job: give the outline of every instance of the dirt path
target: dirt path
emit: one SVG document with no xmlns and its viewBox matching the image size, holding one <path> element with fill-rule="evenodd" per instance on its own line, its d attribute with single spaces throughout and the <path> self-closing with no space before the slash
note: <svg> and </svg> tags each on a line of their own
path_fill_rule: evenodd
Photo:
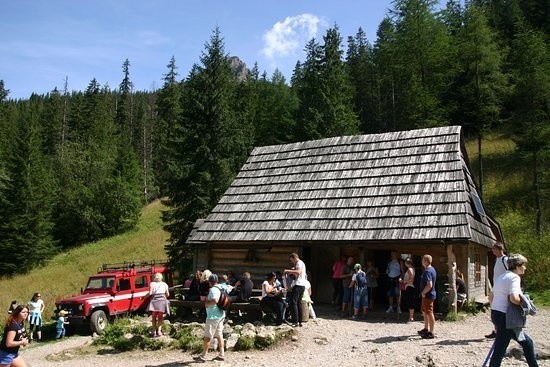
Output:
<svg viewBox="0 0 550 367">
<path fill-rule="evenodd" d="M 342 318 L 329 306 L 318 308 L 319 319 L 308 321 L 299 331 L 299 341 L 285 343 L 267 351 L 227 352 L 225 362 L 214 361 L 203 364 L 209 366 L 231 366 L 256 367 L 281 366 L 393 366 L 481 366 L 493 341 L 483 338 L 492 328 L 488 314 L 482 314 L 457 322 L 436 322 L 436 339 L 428 340 L 421 339 L 415 332 L 423 327 L 422 322 L 406 323 L 404 315 L 399 322 L 395 314 L 375 313 L 364 321 L 355 321 Z M 158 367 L 174 367 L 194 365 L 191 354 L 174 350 L 149 352 L 139 351 L 120 353 L 90 346 L 91 337 L 70 337 L 61 342 L 33 346 L 21 352 L 23 357 L 31 367 L 102 367 L 107 366 Z M 550 346 L 546 336 L 550 327 L 550 311 L 541 309 L 538 315 L 531 318 L 527 333 L 534 339 L 536 349 L 549 358 Z M 509 354 L 501 366 L 527 366 L 520 358 L 518 344 L 512 341 L 509 348 Z M 538 365 L 550 367 L 550 359 L 541 359 Z M 212 351 L 210 358 L 216 357 Z"/>
</svg>

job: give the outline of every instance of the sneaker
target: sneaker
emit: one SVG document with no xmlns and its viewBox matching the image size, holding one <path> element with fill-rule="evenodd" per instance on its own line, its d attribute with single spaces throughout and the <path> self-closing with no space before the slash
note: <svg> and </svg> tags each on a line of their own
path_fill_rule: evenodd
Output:
<svg viewBox="0 0 550 367">
<path fill-rule="evenodd" d="M 298 323 L 294 323 L 290 326 L 294 327 L 298 327 L 300 325 Z"/>
<path fill-rule="evenodd" d="M 399 306 L 397 309 L 397 313 L 400 314 L 403 312 L 401 310 Z"/>
<path fill-rule="evenodd" d="M 389 306 L 387 310 L 386 309 L 386 313 L 392 313 L 394 311 L 392 306 Z"/>
<path fill-rule="evenodd" d="M 198 362 L 205 362 L 207 361 L 205 357 L 206 356 L 199 355 L 198 356 L 194 356 L 193 359 Z"/>
<path fill-rule="evenodd" d="M 433 339 L 435 337 L 434 334 L 428 331 L 424 334 L 420 336 L 424 339 Z"/>
<path fill-rule="evenodd" d="M 424 329 L 418 331 L 418 333 L 421 337 L 422 336 L 428 333 L 429 332 L 428 329 L 424 328 Z"/>
<path fill-rule="evenodd" d="M 486 335 L 485 334 L 485 338 L 494 339 L 496 336 L 496 332 L 493 330 L 490 334 Z"/>
<path fill-rule="evenodd" d="M 409 318 L 408 322 L 412 323 L 413 321 L 414 323 L 414 318 Z"/>
<path fill-rule="evenodd" d="M 355 315 L 353 315 L 353 317 L 352 315 L 350 319 L 355 320 L 357 320 L 359 318 Z"/>
<path fill-rule="evenodd" d="M 220 355 L 216 356 L 213 360 L 222 361 L 226 360 L 225 359 L 224 355 Z"/>
</svg>

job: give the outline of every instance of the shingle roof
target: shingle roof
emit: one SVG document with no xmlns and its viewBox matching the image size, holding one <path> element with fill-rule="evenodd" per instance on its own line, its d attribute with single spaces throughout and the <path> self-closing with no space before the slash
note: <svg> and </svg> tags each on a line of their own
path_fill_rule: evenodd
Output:
<svg viewBox="0 0 550 367">
<path fill-rule="evenodd" d="M 481 208 L 476 209 L 472 201 L 477 195 L 462 148 L 460 127 L 455 126 L 368 135 L 338 137 L 283 145 L 259 147 L 254 150 L 232 184 L 211 213 L 189 238 L 191 242 L 326 241 L 440 240 L 466 240 L 491 246 L 495 237 Z"/>
</svg>

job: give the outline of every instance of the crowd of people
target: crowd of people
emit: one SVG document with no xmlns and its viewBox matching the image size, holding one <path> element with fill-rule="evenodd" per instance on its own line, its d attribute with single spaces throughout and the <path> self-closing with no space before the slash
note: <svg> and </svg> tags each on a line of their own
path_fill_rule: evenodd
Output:
<svg viewBox="0 0 550 367">
<path fill-rule="evenodd" d="M 522 346 L 529 367 L 537 367 L 533 340 L 524 332 L 526 313 L 533 314 L 537 311 L 531 300 L 523 294 L 521 287 L 521 276 L 525 273 L 527 259 L 519 254 L 504 255 L 504 245 L 498 241 L 492 248 L 496 259 L 494 268 L 493 287 L 489 297 L 491 304 L 491 319 L 494 325 L 494 331 L 485 337 L 496 339 L 485 361 L 490 360 L 489 367 L 496 367 L 500 365 L 510 341 L 514 339 Z M 403 259 L 396 251 L 392 251 L 386 269 L 387 280 L 385 293 L 388 299 L 387 313 L 400 312 L 402 307 L 408 312 L 408 322 L 414 321 L 415 299 L 419 297 L 424 326 L 418 333 L 424 339 L 435 338 L 435 325 L 434 304 L 437 298 L 436 287 L 437 273 L 432 264 L 432 256 L 425 254 L 421 259 L 423 271 L 417 284 L 413 260 L 408 257 Z M 223 361 L 225 357 L 222 330 L 227 311 L 217 306 L 222 292 L 226 292 L 233 302 L 249 302 L 252 297 L 254 285 L 249 272 L 243 272 L 240 278 L 236 279 L 231 270 L 220 276 L 204 269 L 189 276 L 184 285 L 189 290 L 187 300 L 204 302 L 206 315 L 203 350 L 201 354 L 194 357 L 197 362 L 206 361 L 206 356 L 213 338 L 217 340 L 218 355 L 213 359 Z M 289 267 L 281 272 L 269 272 L 261 285 L 261 297 L 260 304 L 263 311 L 275 314 L 275 325 L 281 325 L 284 321 L 293 327 L 301 327 L 305 316 L 316 318 L 312 298 L 312 290 L 305 264 L 295 252 L 289 255 Z M 332 267 L 333 298 L 332 303 L 338 306 L 346 317 L 350 311 L 352 319 L 366 318 L 369 310 L 373 310 L 377 288 L 380 283 L 380 273 L 372 260 L 367 260 L 365 268 L 352 257 L 343 256 Z M 0 366 L 26 367 L 25 362 L 19 354 L 19 348 L 33 342 L 42 340 L 42 313 L 45 307 L 40 295 L 37 291 L 24 306 L 12 301 L 0 346 Z M 152 316 L 152 336 L 162 336 L 162 322 L 164 315 L 169 314 L 168 285 L 162 280 L 162 274 L 156 273 L 150 285 L 150 300 L 148 308 Z M 467 292 L 463 274 L 456 268 L 456 278 L 457 302 L 465 301 Z M 60 311 L 56 323 L 56 339 L 65 336 L 66 312 Z M 28 322 L 28 330 L 24 329 Z"/>
<path fill-rule="evenodd" d="M 424 270 L 420 279 L 419 289 L 417 289 L 415 269 L 411 258 L 402 259 L 397 251 L 391 251 L 390 258 L 386 267 L 385 291 L 388 301 L 387 313 L 401 313 L 403 306 L 408 312 L 408 321 L 413 323 L 416 298 L 421 297 L 421 307 L 426 327 L 418 332 L 424 338 L 434 338 L 434 302 L 436 298 L 436 274 L 435 269 L 431 264 L 432 260 L 430 255 L 426 255 L 421 259 Z M 360 263 L 356 263 L 353 256 L 343 256 L 335 262 L 332 268 L 332 276 L 333 292 L 332 303 L 340 308 L 342 316 L 346 317 L 351 314 L 351 319 L 357 319 L 361 316 L 366 319 L 368 311 L 374 309 L 375 299 L 380 281 L 380 273 L 372 259 L 367 260 L 365 270 Z"/>
</svg>

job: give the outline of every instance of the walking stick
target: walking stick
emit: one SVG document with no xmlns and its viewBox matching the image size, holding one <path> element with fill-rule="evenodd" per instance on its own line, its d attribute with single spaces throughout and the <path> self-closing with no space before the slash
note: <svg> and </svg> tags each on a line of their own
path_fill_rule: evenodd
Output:
<svg viewBox="0 0 550 367">
<path fill-rule="evenodd" d="M 487 363 L 491 357 L 494 351 L 495 344 L 496 340 L 495 340 L 492 345 L 483 363 L 482 367 L 484 367 L 488 364 Z"/>
</svg>

